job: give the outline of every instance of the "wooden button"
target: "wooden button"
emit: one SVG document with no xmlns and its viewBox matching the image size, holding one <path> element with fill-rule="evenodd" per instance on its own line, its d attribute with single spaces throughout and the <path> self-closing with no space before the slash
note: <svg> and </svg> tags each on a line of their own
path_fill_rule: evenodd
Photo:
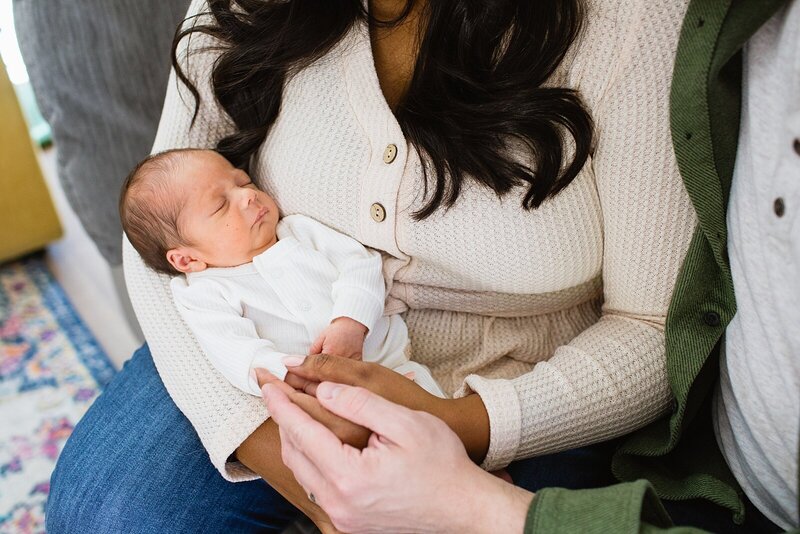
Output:
<svg viewBox="0 0 800 534">
<path fill-rule="evenodd" d="M 391 164 L 395 159 L 397 155 L 397 146 L 394 144 L 389 144 L 385 149 L 383 155 L 383 161 L 387 164 Z"/>
<path fill-rule="evenodd" d="M 384 207 L 378 203 L 373 203 L 371 207 L 370 212 L 372 219 L 377 222 L 381 222 L 385 220 L 386 216 L 386 212 Z"/>
</svg>

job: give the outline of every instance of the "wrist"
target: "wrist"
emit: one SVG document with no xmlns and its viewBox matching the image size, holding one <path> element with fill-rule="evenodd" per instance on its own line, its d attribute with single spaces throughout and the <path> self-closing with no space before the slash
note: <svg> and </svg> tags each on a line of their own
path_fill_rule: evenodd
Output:
<svg viewBox="0 0 800 534">
<path fill-rule="evenodd" d="M 437 405 L 431 413 L 444 421 L 459 437 L 472 461 L 478 464 L 482 463 L 488 451 L 490 435 L 489 419 L 487 411 L 479 395 L 473 393 L 467 396 L 456 399 L 437 399 Z"/>
<path fill-rule="evenodd" d="M 330 324 L 348 328 L 361 334 L 362 334 L 365 338 L 368 332 L 368 327 L 356 320 L 346 316 L 341 316 L 332 320 Z"/>
<path fill-rule="evenodd" d="M 523 532 L 528 511 L 535 494 L 507 482 L 476 467 L 480 474 L 472 477 L 472 483 L 469 487 L 464 508 L 465 512 L 462 518 L 465 523 L 459 527 L 461 532 L 491 533 L 498 532 L 519 533 Z"/>
</svg>

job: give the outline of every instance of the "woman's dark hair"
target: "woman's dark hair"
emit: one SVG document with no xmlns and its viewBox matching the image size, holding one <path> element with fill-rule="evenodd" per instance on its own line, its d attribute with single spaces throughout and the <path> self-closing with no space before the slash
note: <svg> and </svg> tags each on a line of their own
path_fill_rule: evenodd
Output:
<svg viewBox="0 0 800 534">
<path fill-rule="evenodd" d="M 579 34 L 583 17 L 581 0 L 429 0 L 423 9 L 419 53 L 410 87 L 394 113 L 407 139 L 416 147 L 424 163 L 425 203 L 415 215 L 419 220 L 455 203 L 466 180 L 475 180 L 502 196 L 518 185 L 528 187 L 521 204 L 529 210 L 568 186 L 585 164 L 593 144 L 592 119 L 575 89 L 544 86 Z M 207 0 L 213 22 L 180 27 L 173 42 L 172 62 L 180 80 L 185 83 L 197 100 L 200 96 L 177 60 L 178 42 L 196 31 L 218 39 L 223 51 L 212 69 L 213 94 L 237 126 L 237 132 L 220 140 L 216 148 L 235 166 L 248 170 L 251 158 L 262 143 L 280 111 L 283 84 L 291 74 L 323 56 L 358 22 L 365 21 L 385 27 L 401 23 L 411 11 L 415 0 L 408 0 L 400 17 L 387 21 L 372 19 L 361 0 Z M 533 166 L 526 165 L 509 149 L 514 145 L 531 151 Z"/>
</svg>

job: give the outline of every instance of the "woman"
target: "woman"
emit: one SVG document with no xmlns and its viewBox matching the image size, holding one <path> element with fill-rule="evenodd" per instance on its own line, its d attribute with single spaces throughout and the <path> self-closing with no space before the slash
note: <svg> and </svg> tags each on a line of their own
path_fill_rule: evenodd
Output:
<svg viewBox="0 0 800 534">
<path fill-rule="evenodd" d="M 361 3 L 248 2 L 210 1 L 213 14 L 199 17 L 179 38 L 175 64 L 182 83 L 171 81 L 154 151 L 180 146 L 216 147 L 234 163 L 246 168 L 275 197 L 285 214 L 304 213 L 386 254 L 387 312 L 405 311 L 416 360 L 429 366 L 452 400 L 435 400 L 403 377 L 385 374 L 363 385 L 412 408 L 426 410 L 449 423 L 473 459 L 487 469 L 503 468 L 512 461 L 610 439 L 645 425 L 669 410 L 670 392 L 665 370 L 663 327 L 672 288 L 695 225 L 695 217 L 677 171 L 667 122 L 669 85 L 684 2 L 651 9 L 641 1 L 573 1 L 485 3 L 374 1 L 365 14 Z M 207 364 L 193 338 L 176 317 L 166 281 L 147 270 L 128 246 L 125 277 L 165 388 L 198 433 L 216 468 L 229 480 L 249 480 L 259 475 L 324 529 L 329 521 L 281 463 L 277 426 L 264 415 L 259 400 L 239 394 Z M 135 524 L 182 527 L 199 520 L 207 527 L 283 525 L 293 509 L 262 485 L 206 490 L 220 504 L 200 506 L 169 479 L 180 474 L 180 488 L 194 486 L 201 444 L 148 415 L 148 425 L 136 423 L 136 439 L 148 453 L 131 443 L 115 456 L 131 456 L 123 470 L 114 460 L 114 480 L 159 469 L 158 485 L 138 492 Z M 154 380 L 147 354 L 142 354 L 87 418 L 115 418 L 108 404 Z M 71 439 L 68 457 L 114 431 L 96 425 Z M 175 414 L 167 400 L 149 401 L 158 414 Z M 127 409 L 136 421 L 147 411 L 140 398 Z M 317 408 L 318 418 L 334 428 L 342 422 Z M 93 502 L 109 502 L 102 489 L 91 493 Z M 70 477 L 65 466 L 54 477 L 54 485 Z M 190 14 L 206 11 L 203 2 L 194 2 Z M 357 375 L 372 378 L 367 363 Z M 127 499 L 112 498 L 115 508 Z"/>
</svg>

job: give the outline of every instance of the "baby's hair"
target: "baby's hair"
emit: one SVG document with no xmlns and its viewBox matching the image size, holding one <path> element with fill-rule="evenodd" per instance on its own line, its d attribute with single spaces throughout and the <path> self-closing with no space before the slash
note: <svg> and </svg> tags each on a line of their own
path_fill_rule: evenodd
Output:
<svg viewBox="0 0 800 534">
<path fill-rule="evenodd" d="M 182 274 L 171 265 L 166 256 L 168 250 L 186 243 L 179 231 L 178 218 L 181 208 L 180 204 L 171 193 L 170 178 L 186 153 L 200 150 L 192 148 L 166 150 L 147 157 L 136 165 L 126 178 L 122 186 L 119 204 L 119 213 L 123 229 L 129 240 L 148 266 L 159 272 L 171 275 Z"/>
</svg>

